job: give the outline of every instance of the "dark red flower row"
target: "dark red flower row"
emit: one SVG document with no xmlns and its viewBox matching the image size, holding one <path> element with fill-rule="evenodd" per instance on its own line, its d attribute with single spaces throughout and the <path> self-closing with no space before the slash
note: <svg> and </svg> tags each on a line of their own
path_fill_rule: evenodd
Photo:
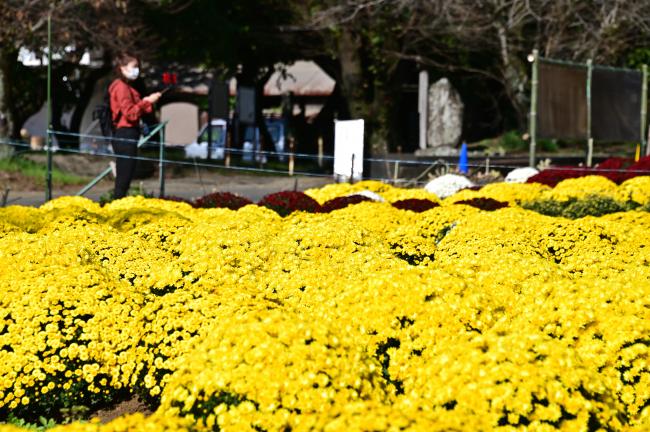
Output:
<svg viewBox="0 0 650 432">
<path fill-rule="evenodd" d="M 334 198 L 321 205 L 315 200 L 302 192 L 292 191 L 284 191 L 267 195 L 260 200 L 257 205 L 263 206 L 272 209 L 283 217 L 295 211 L 304 211 L 314 213 L 328 213 L 352 205 L 371 200 L 363 195 L 354 195 Z M 193 202 L 176 197 L 165 197 L 169 200 L 187 202 L 197 208 L 228 208 L 232 210 L 236 210 L 246 205 L 253 204 L 251 200 L 229 192 L 214 192 L 197 199 Z M 438 203 L 425 199 L 404 199 L 391 204 L 398 209 L 414 211 L 419 213 L 440 206 Z M 508 204 L 488 198 L 477 198 L 456 203 L 469 205 L 489 211 L 508 206 Z"/>
<path fill-rule="evenodd" d="M 591 175 L 599 175 L 607 178 L 618 184 L 620 184 L 629 179 L 637 176 L 650 175 L 650 156 L 646 156 L 641 158 L 636 162 L 628 158 L 622 158 L 616 157 L 610 158 L 593 168 L 562 166 L 546 169 L 526 181 L 529 183 L 541 183 L 553 187 L 563 180 Z"/>
</svg>

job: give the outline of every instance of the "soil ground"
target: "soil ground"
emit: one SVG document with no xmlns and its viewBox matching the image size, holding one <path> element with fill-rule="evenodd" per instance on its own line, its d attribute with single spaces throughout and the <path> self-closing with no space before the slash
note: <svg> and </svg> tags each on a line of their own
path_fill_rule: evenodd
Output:
<svg viewBox="0 0 650 432">
<path fill-rule="evenodd" d="M 102 423 L 106 423 L 124 415 L 137 413 L 141 413 L 147 416 L 153 414 L 146 405 L 136 397 L 130 399 L 119 403 L 111 407 L 99 410 L 91 414 L 91 418 L 98 418 Z"/>
</svg>

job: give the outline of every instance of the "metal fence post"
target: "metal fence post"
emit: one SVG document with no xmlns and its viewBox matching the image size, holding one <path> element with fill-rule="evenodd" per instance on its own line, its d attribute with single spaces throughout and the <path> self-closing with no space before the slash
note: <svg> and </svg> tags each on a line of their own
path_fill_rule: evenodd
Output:
<svg viewBox="0 0 650 432">
<path fill-rule="evenodd" d="M 531 94 L 531 101 L 529 119 L 529 132 L 530 138 L 529 161 L 529 167 L 535 167 L 536 137 L 537 109 L 538 78 L 539 56 L 539 51 L 534 48 L 532 55 L 533 56 L 532 67 Z"/>
<path fill-rule="evenodd" d="M 318 155 L 317 162 L 318 160 L 318 165 L 321 169 L 323 166 L 324 146 L 322 135 L 318 139 Z"/>
<path fill-rule="evenodd" d="M 262 166 L 262 156 L 260 156 L 260 140 L 259 129 L 256 124 L 255 126 L 254 133 L 254 163 L 258 162 L 261 169 Z"/>
<path fill-rule="evenodd" d="M 295 161 L 294 146 L 294 138 L 290 137 L 288 141 L 289 141 L 289 153 L 290 151 L 289 157 L 288 168 L 289 176 L 293 176 L 294 172 Z"/>
<path fill-rule="evenodd" d="M 109 167 L 107 168 L 90 182 L 75 195 L 82 196 L 92 188 L 100 181 L 110 173 L 113 170 Z M 145 143 L 149 141 L 155 134 L 166 126 L 167 121 L 159 124 L 154 128 L 150 131 L 148 135 L 139 139 L 137 145 L 138 148 L 142 147 Z M 164 134 L 161 137 L 164 143 Z"/>
<path fill-rule="evenodd" d="M 47 125 L 46 136 L 47 162 L 46 185 L 46 193 L 45 200 L 46 202 L 52 200 L 52 137 L 51 133 L 52 127 L 52 99 L 51 95 L 52 55 L 52 39 L 51 18 L 52 14 L 50 10 L 48 14 L 48 58 L 47 81 Z"/>
<path fill-rule="evenodd" d="M 232 135 L 234 131 L 233 125 L 232 121 L 228 121 L 226 125 L 226 131 L 225 148 L 224 163 L 225 167 L 230 167 L 230 159 L 231 157 L 230 150 L 232 143 L 232 139 L 233 139 Z"/>
<path fill-rule="evenodd" d="M 160 186 L 159 197 L 162 198 L 165 196 L 165 170 L 164 157 L 165 135 L 165 126 L 163 126 L 160 131 L 159 138 L 159 178 Z"/>
<path fill-rule="evenodd" d="M 647 94 L 648 72 L 648 67 L 644 64 L 642 67 L 642 83 L 641 106 L 641 121 L 640 140 L 641 146 L 646 155 L 650 155 L 650 149 L 648 148 L 648 144 L 646 132 L 647 124 Z"/>
<path fill-rule="evenodd" d="M 593 66 L 592 59 L 587 59 L 587 81 L 586 85 L 587 111 L 587 148 L 586 167 L 592 167 L 593 151 L 592 124 L 592 114 L 591 110 L 592 106 L 591 94 L 592 84 L 592 76 Z"/>
</svg>

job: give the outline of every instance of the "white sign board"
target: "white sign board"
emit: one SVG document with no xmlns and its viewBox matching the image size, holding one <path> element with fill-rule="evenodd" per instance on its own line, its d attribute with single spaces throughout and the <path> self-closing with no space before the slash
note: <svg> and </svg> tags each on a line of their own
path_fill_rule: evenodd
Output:
<svg viewBox="0 0 650 432">
<path fill-rule="evenodd" d="M 357 120 L 335 121 L 334 169 L 334 176 L 349 180 L 351 176 L 356 180 L 360 180 L 363 172 L 364 125 L 364 119 Z"/>
</svg>

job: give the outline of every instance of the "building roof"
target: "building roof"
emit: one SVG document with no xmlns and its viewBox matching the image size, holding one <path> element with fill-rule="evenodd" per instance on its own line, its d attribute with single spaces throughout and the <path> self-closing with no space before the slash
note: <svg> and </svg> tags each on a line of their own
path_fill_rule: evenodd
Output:
<svg viewBox="0 0 650 432">
<path fill-rule="evenodd" d="M 296 96 L 328 96 L 333 92 L 336 82 L 313 61 L 297 61 L 289 66 L 277 65 L 276 70 L 265 85 L 264 90 L 264 96 L 280 96 L 290 92 Z"/>
</svg>

